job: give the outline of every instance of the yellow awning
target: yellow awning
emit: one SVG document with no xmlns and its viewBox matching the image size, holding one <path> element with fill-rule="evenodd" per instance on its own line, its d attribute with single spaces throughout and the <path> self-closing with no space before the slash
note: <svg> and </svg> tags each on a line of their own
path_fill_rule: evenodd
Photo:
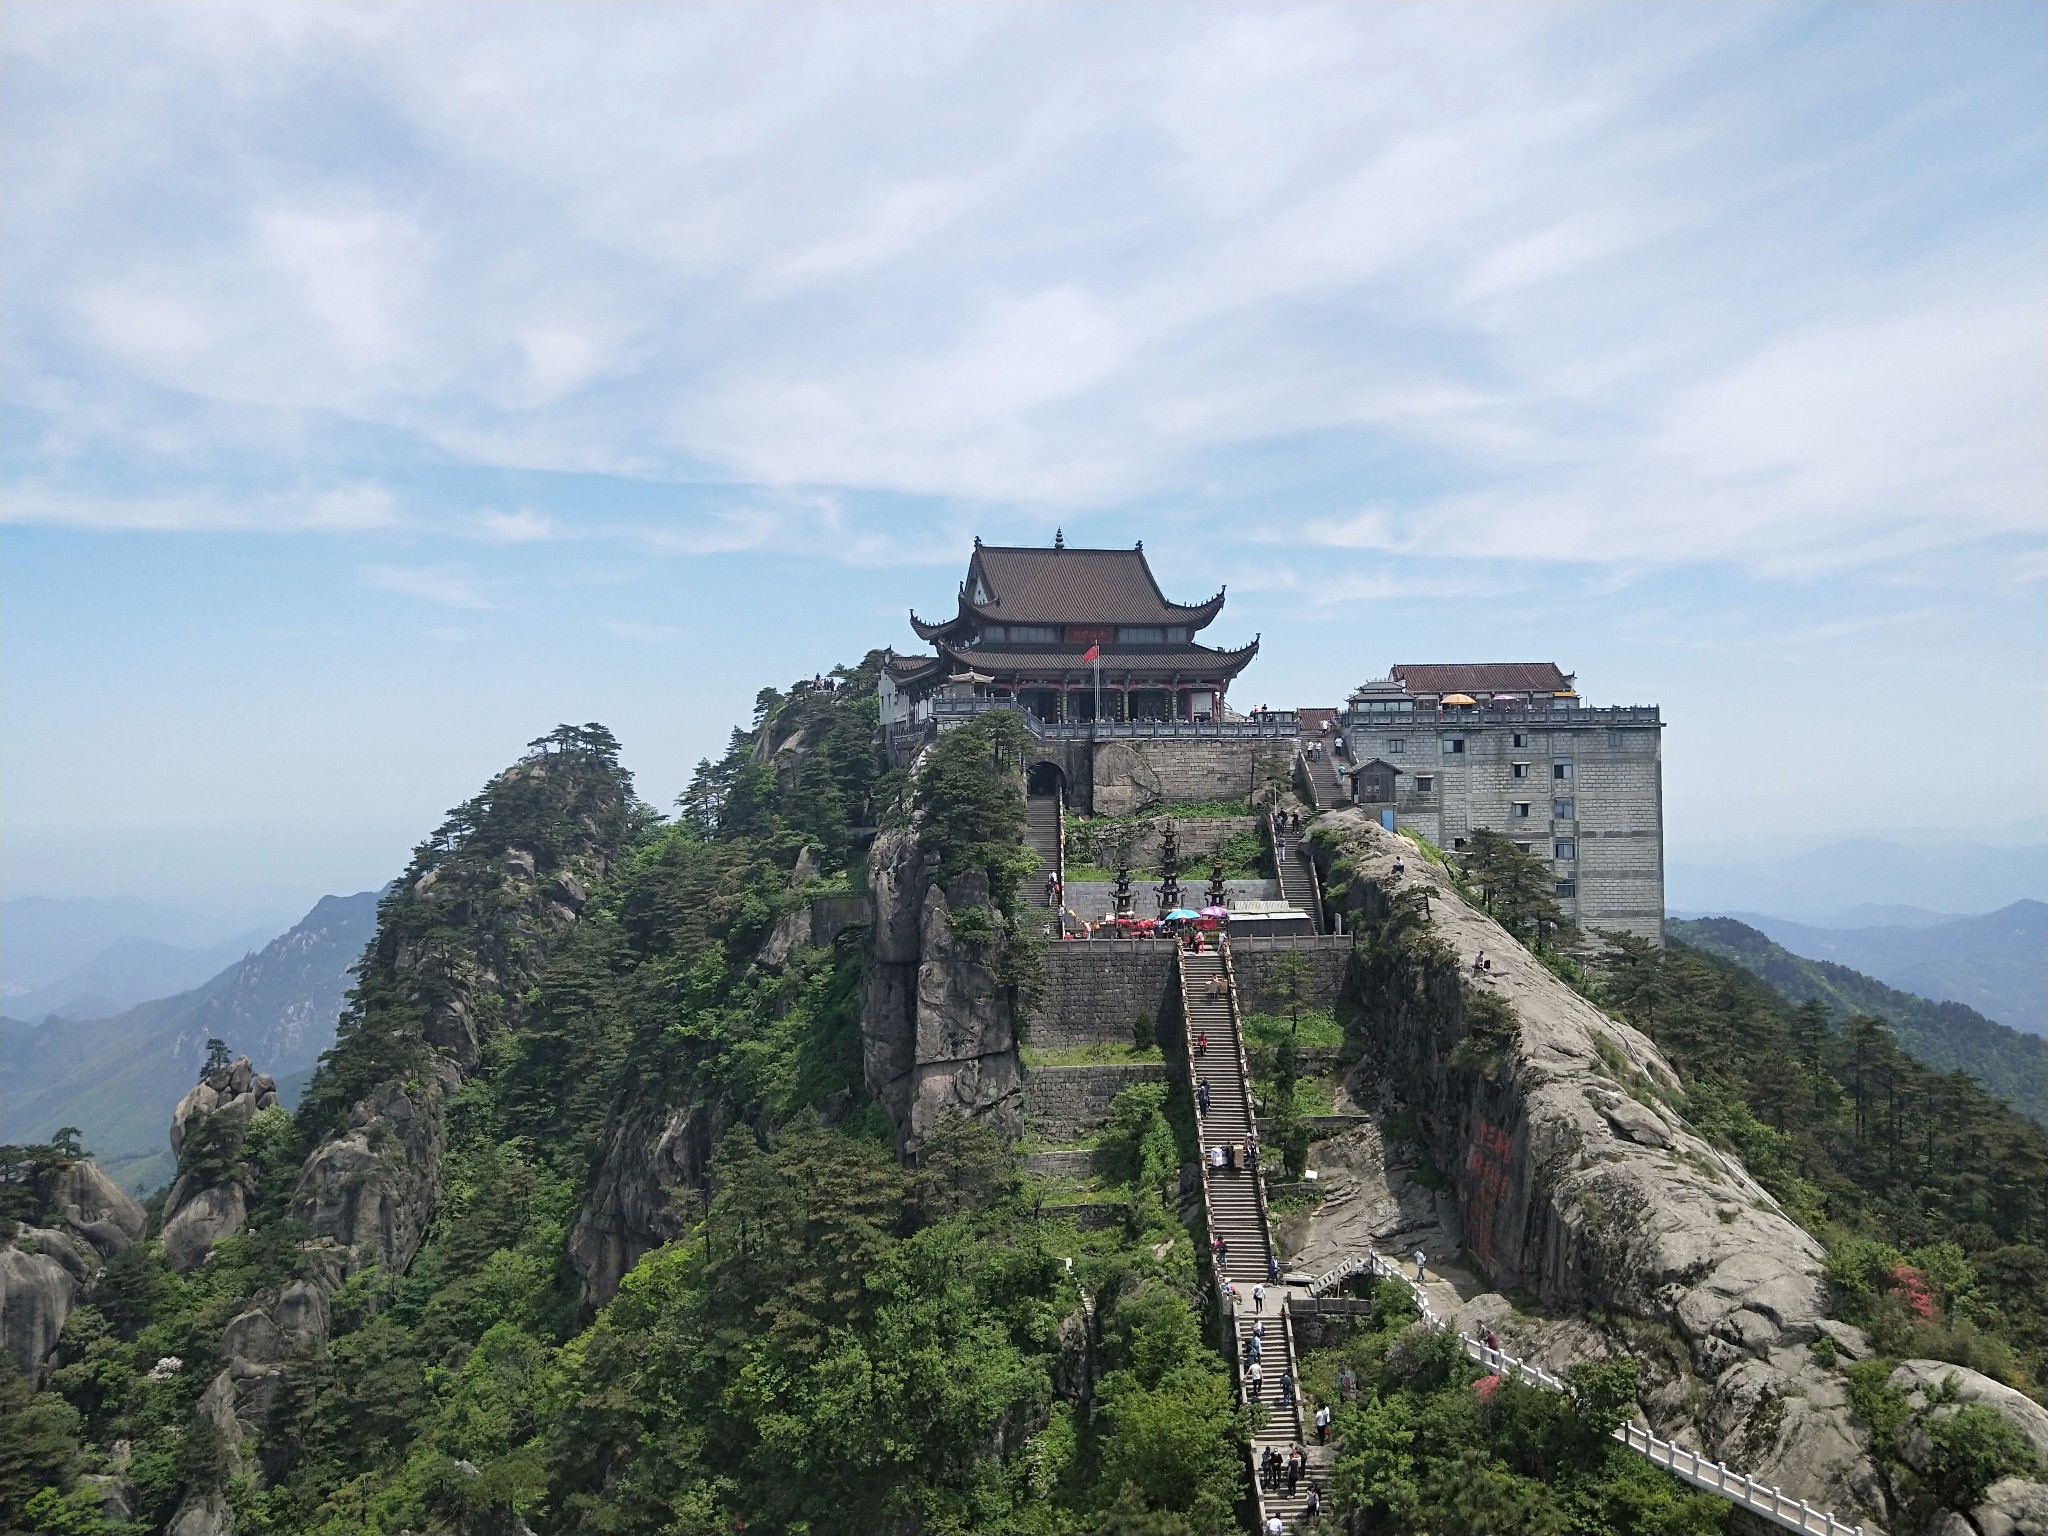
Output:
<svg viewBox="0 0 2048 1536">
<path fill-rule="evenodd" d="M 1448 706 L 1473 706 L 1477 701 L 1472 697 L 1463 693 L 1453 693 L 1443 697 L 1441 702 Z"/>
<path fill-rule="evenodd" d="M 1577 698 L 1578 696 L 1575 691 L 1566 690 L 1555 692 L 1552 696 L 1555 698 Z"/>
</svg>

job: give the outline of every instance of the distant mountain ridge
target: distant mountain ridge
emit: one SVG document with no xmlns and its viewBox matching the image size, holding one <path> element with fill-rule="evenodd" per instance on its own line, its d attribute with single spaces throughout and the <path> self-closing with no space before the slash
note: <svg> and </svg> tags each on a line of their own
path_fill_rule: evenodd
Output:
<svg viewBox="0 0 2048 1536">
<path fill-rule="evenodd" d="M 215 944 L 197 947 L 175 945 L 151 938 L 125 934 L 80 965 L 48 984 L 7 996 L 0 1005 L 13 1016 L 37 1022 L 53 1014 L 72 1019 L 102 1018 L 149 1000 L 171 996 L 202 984 L 233 962 L 256 951 L 276 935 L 274 927 L 251 930 Z"/>
<path fill-rule="evenodd" d="M 9 1018 L 0 1021 L 0 1094 L 9 1140 L 43 1140 L 61 1125 L 76 1125 L 100 1164 L 126 1188 L 142 1193 L 165 1181 L 173 1167 L 166 1138 L 171 1110 L 198 1075 L 208 1037 L 219 1037 L 285 1084 L 295 1077 L 301 1085 L 322 1051 L 331 1046 L 356 964 L 375 930 L 378 891 L 322 899 L 295 927 L 194 990 L 140 1004 L 110 1018 L 86 1021 L 56 1020 L 37 1026 Z"/>
<path fill-rule="evenodd" d="M 1982 912 L 2025 900 L 2048 900 L 2048 843 L 1996 847 L 1955 838 L 1922 847 L 1878 837 L 1846 839 L 1779 856 L 1724 861 L 1678 851 L 1666 860 L 1666 903 L 1675 911 L 1725 913 L 1748 910 L 1775 913 L 1809 924 L 1832 924 L 1856 907 L 1904 906 L 1954 913 Z M 1879 917 L 1870 926 L 1891 921 Z"/>
<path fill-rule="evenodd" d="M 1756 929 L 1796 955 L 1850 967 L 1897 989 L 1930 999 L 1964 1004 L 1989 1018 L 2025 1033 L 2048 1036 L 2048 903 L 2024 899 L 1990 913 L 1923 923 L 1854 927 L 1820 927 L 1764 914 L 1737 912 L 1723 914 Z"/>
<path fill-rule="evenodd" d="M 1670 939 L 1739 964 L 1795 1003 L 1816 997 L 1840 1013 L 1865 1013 L 1885 1019 L 1904 1050 L 1938 1071 L 1964 1070 L 2026 1117 L 2048 1125 L 2048 1042 L 2007 1027 L 1960 1003 L 1933 1000 L 1901 991 L 1843 965 L 1799 956 L 1756 929 L 1730 917 L 1667 921 Z"/>
</svg>

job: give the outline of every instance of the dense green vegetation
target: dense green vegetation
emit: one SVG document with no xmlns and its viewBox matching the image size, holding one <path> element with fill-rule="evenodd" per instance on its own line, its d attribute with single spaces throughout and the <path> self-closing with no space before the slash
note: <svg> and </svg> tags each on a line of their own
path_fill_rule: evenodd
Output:
<svg viewBox="0 0 2048 1536">
<path fill-rule="evenodd" d="M 2048 1125 L 2048 1050 L 2041 1039 L 2000 1024 L 1959 1003 L 1935 1001 L 1897 990 L 1845 966 L 1795 955 L 1753 928 L 1727 917 L 1670 922 L 1668 934 L 1693 948 L 1731 960 L 1757 975 L 1795 1004 L 1816 998 L 1838 1014 L 1883 1018 L 1904 1050 L 1925 1065 L 1944 1071 L 1964 1070 L 2023 1115 Z"/>
<path fill-rule="evenodd" d="M 1331 1490 L 1338 1510 L 1375 1532 L 1516 1536 L 1611 1533 L 1615 1536 L 1700 1536 L 1723 1529 L 1728 1506 L 1713 1495 L 1695 1492 L 1607 1437 L 1634 1411 L 1637 1367 L 1633 1361 L 1578 1364 L 1567 1373 L 1570 1394 L 1560 1394 L 1489 1375 L 1466 1357 L 1454 1335 L 1413 1328 L 1416 1307 L 1407 1285 L 1392 1279 L 1379 1283 L 1371 1322 L 1338 1345 L 1304 1356 L 1301 1375 L 1310 1400 L 1333 1404 L 1339 1456 Z M 1350 1371 L 1356 1396 L 1346 1398 L 1340 1373 Z"/>
<path fill-rule="evenodd" d="M 564 728 L 448 819 L 387 898 L 342 1033 L 296 1119 L 269 1111 L 244 1135 L 194 1153 L 253 1190 L 252 1224 L 190 1275 L 171 1272 L 153 1241 L 120 1258 L 70 1320 L 48 1392 L 0 1381 L 12 1432 L 0 1482 L 6 1529 L 104 1530 L 84 1474 L 126 1440 L 139 1530 L 161 1529 L 194 1491 L 222 1490 L 246 1532 L 506 1531 L 515 1513 L 540 1532 L 808 1530 L 1212 1531 L 1233 1523 L 1242 1425 L 1221 1359 L 1202 1342 L 1196 1247 L 1166 1205 L 1183 1157 L 1160 1096 L 1132 1100 L 1112 1132 L 1133 1142 L 1117 1184 L 1127 1225 L 1085 1235 L 1054 1216 L 991 1133 L 961 1121 L 939 1131 L 908 1170 L 862 1080 L 858 1021 L 865 945 L 798 946 L 779 967 L 755 963 L 780 918 L 861 878 L 863 831 L 916 813 L 941 879 L 986 878 L 996 942 L 1013 974 L 1028 971 L 1028 945 L 1008 927 L 1025 855 L 1013 723 L 998 715 L 947 736 L 915 788 L 875 760 L 873 659 L 834 690 L 762 695 L 754 725 L 697 773 L 671 824 L 640 807 L 601 727 Z M 436 1018 L 454 1005 L 477 1026 L 477 1060 L 449 1102 L 440 1199 L 424 1244 L 403 1274 L 358 1271 L 334 1295 L 326 1344 L 289 1362 L 259 1437 L 236 1451 L 194 1406 L 220 1369 L 222 1328 L 254 1301 L 313 1271 L 287 1206 L 301 1158 L 375 1083 L 424 1073 Z M 674 1241 L 646 1256 L 603 1310 L 587 1312 L 565 1246 L 618 1128 L 682 1111 L 702 1118 L 707 1165 Z M 573 869 L 603 868 L 573 925 L 548 941 L 504 878 L 509 850 L 552 892 Z M 1091 1408 L 1086 1371 L 1084 1291 L 1101 1331 Z"/>
<path fill-rule="evenodd" d="M 1799 1221 L 1829 1243 L 1834 1291 L 1845 1318 L 1867 1327 L 1885 1356 L 1947 1359 L 2042 1393 L 2048 1374 L 2048 1136 L 1962 1072 L 1933 1070 L 1905 1051 L 1885 1021 L 1869 1015 L 1834 1016 L 1818 998 L 1795 1005 L 1736 963 L 1677 943 L 1663 949 L 1611 934 L 1599 990 L 1609 1007 L 1653 1037 L 1684 1081 L 1684 1111 L 1699 1131 L 1731 1148 Z"/>
</svg>

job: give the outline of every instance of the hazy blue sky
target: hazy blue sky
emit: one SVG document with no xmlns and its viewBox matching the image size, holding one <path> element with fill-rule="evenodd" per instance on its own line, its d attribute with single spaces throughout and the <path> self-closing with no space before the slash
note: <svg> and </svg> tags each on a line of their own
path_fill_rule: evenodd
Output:
<svg viewBox="0 0 2048 1536">
<path fill-rule="evenodd" d="M 609 723 L 657 805 L 746 713 L 755 690 L 909 637 L 904 610 L 946 611 L 971 540 L 1145 543 L 1171 592 L 1191 601 L 1229 583 L 1218 641 L 1265 636 L 1239 703 L 1327 702 L 1395 660 L 1556 658 L 1594 701 L 1663 703 L 1673 853 L 1873 827 L 1988 827 L 2039 817 L 2048 785 L 2048 279 L 2048 9 L 2038 5 L 966 6 L 10 7 L 4 43 L 0 434 L 0 798 L 5 894 L 354 889 L 388 876 L 437 816 L 559 719 Z"/>
</svg>

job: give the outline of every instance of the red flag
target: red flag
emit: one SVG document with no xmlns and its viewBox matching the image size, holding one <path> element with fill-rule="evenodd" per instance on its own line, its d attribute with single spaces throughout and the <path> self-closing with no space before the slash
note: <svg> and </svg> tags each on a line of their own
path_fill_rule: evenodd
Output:
<svg viewBox="0 0 2048 1536">
<path fill-rule="evenodd" d="M 1099 661 L 1099 644 L 1092 644 L 1081 658 L 1085 664 Z"/>
</svg>

